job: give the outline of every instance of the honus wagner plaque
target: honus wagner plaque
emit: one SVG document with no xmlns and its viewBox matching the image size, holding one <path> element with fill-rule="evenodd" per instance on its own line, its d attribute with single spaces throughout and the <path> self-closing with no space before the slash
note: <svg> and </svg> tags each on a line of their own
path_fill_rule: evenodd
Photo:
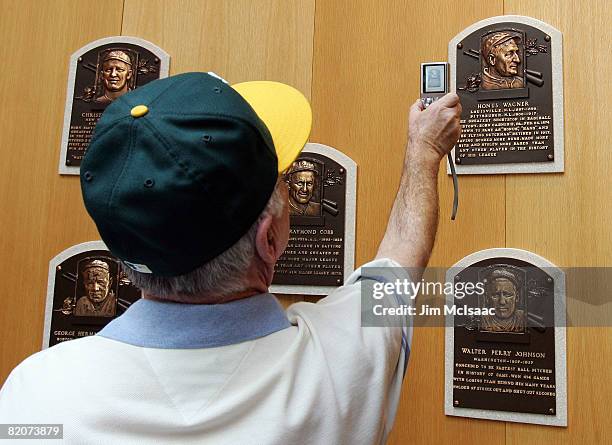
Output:
<svg viewBox="0 0 612 445">
<path fill-rule="evenodd" d="M 141 291 L 131 283 L 120 269 L 118 260 L 109 252 L 102 241 L 92 241 L 73 246 L 60 253 L 50 261 L 43 342 L 43 349 L 62 342 L 96 334 L 112 320 L 120 315 L 133 303 L 141 297 Z"/>
<path fill-rule="evenodd" d="M 69 72 L 59 167 L 59 174 L 79 174 L 79 167 L 91 140 L 93 131 L 105 108 L 122 95 L 151 81 L 168 76 L 169 66 L 169 57 L 167 53 L 155 45 L 145 40 L 132 37 L 117 36 L 100 39 L 86 45 L 75 52 L 70 59 Z"/>
<path fill-rule="evenodd" d="M 446 325 L 445 410 L 447 415 L 561 426 L 567 426 L 566 352 L 565 335 L 565 277 L 562 271 L 546 260 L 532 253 L 516 249 L 491 249 L 475 253 L 461 260 L 447 272 L 446 283 L 471 283 L 482 292 L 460 298 L 452 295 L 447 297 L 447 306 L 459 306 L 469 308 L 461 315 L 448 315 Z"/>
<path fill-rule="evenodd" d="M 274 278 L 271 288 L 272 292 L 291 294 L 325 295 L 344 283 L 346 279 L 354 269 L 354 247 L 356 184 L 356 164 L 350 158 L 334 148 L 322 144 L 308 143 L 298 158 L 283 175 L 288 188 L 290 221 L 290 236 L 287 248 L 276 264 Z"/>
<path fill-rule="evenodd" d="M 449 59 L 451 70 L 451 91 L 455 91 L 460 97 L 463 109 L 461 117 L 462 134 L 453 151 L 457 174 L 562 172 L 564 168 L 563 143 L 563 90 L 562 67 L 562 35 L 558 30 L 536 19 L 520 16 L 501 16 L 483 20 L 467 28 L 449 42 Z"/>
</svg>

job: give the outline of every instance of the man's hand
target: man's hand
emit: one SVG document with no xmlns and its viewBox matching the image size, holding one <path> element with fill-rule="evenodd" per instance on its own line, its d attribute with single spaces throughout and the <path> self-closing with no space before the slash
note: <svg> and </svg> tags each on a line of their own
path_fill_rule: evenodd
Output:
<svg viewBox="0 0 612 445">
<path fill-rule="evenodd" d="M 412 106 L 409 113 L 408 148 L 413 150 L 409 153 L 415 161 L 421 158 L 430 159 L 437 163 L 451 150 L 459 138 L 460 132 L 459 120 L 462 108 L 456 93 L 449 93 L 438 100 L 425 109 L 421 101 L 417 100 Z"/>
<path fill-rule="evenodd" d="M 438 202 L 437 179 L 440 161 L 453 147 L 460 135 L 460 124 L 461 106 L 457 95 L 453 93 L 446 95 L 425 109 L 419 99 L 410 109 L 409 118 L 408 140 L 403 171 L 399 189 L 390 216 L 386 232 L 378 250 L 377 258 L 391 258 L 404 267 L 424 268 L 427 264 L 434 243 L 438 219 Z M 415 273 L 413 279 L 421 279 Z"/>
</svg>

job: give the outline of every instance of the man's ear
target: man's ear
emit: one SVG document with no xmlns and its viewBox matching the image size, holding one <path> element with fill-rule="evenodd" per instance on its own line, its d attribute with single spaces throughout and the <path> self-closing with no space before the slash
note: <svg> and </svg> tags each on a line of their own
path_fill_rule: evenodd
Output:
<svg viewBox="0 0 612 445">
<path fill-rule="evenodd" d="M 492 54 L 490 54 L 489 53 L 488 58 L 489 65 L 494 66 L 496 61 L 496 56 Z"/>
<path fill-rule="evenodd" d="M 273 264 L 277 261 L 278 253 L 278 240 L 276 240 L 273 228 L 273 217 L 270 215 L 266 215 L 260 222 L 257 229 L 255 241 L 256 252 L 263 261 L 268 264 Z"/>
</svg>

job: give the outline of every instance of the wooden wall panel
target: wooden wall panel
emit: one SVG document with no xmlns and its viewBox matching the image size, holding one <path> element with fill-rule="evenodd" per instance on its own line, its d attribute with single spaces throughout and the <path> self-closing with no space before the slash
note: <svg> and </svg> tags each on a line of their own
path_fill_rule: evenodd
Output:
<svg viewBox="0 0 612 445">
<path fill-rule="evenodd" d="M 0 167 L 0 268 L 2 275 L 0 290 L 2 305 L 0 312 L 0 383 L 23 358 L 41 349 L 48 266 L 49 260 L 67 246 L 96 238 L 98 233 L 83 208 L 78 177 L 60 177 L 57 172 L 70 55 L 85 44 L 100 37 L 120 34 L 122 0 L 108 1 L 102 6 L 97 0 L 81 0 L 45 2 L 34 0 L 2 0 L 0 19 L 0 59 L 7 63 L 0 73 L 0 148 L 2 159 Z"/>
<path fill-rule="evenodd" d="M 483 18 L 502 14 L 502 1 L 446 1 L 426 2 L 386 1 L 382 4 L 364 0 L 317 0 L 316 7 L 313 88 L 314 127 L 311 140 L 331 145 L 350 155 L 358 164 L 357 234 L 356 259 L 358 265 L 373 258 L 386 226 L 386 221 L 399 181 L 404 150 L 408 106 L 418 97 L 420 62 L 447 60 L 447 46 L 450 39 L 468 25 Z M 505 425 L 501 423 L 445 417 L 443 409 L 444 392 L 444 328 L 428 328 L 415 330 L 412 355 L 400 406 L 390 443 L 473 443 L 504 444 Z M 465 255 L 479 249 L 502 246 L 505 242 L 504 177 L 460 177 L 461 194 L 458 218 L 454 223 L 449 220 L 452 200 L 452 182 L 442 165 L 440 174 L 441 216 L 437 244 L 431 261 L 432 265 L 449 266 Z"/>
<path fill-rule="evenodd" d="M 231 0 L 189 0 L 183 1 L 169 0 L 125 0 L 123 28 L 123 35 L 136 35 L 156 43 L 171 54 L 171 74 L 193 71 L 213 71 L 233 83 L 250 80 L 274 80 L 284 82 L 296 87 L 310 98 L 312 68 L 312 52 L 314 25 L 314 0 Z"/>
<path fill-rule="evenodd" d="M 609 176 L 612 169 L 611 131 L 612 112 L 608 104 L 612 101 L 612 85 L 609 74 L 612 65 L 607 57 L 612 37 L 610 2 L 603 0 L 569 2 L 561 0 L 505 0 L 506 14 L 528 15 L 543 20 L 560 30 L 564 37 L 565 169 L 564 174 L 508 176 L 507 182 L 506 229 L 508 247 L 524 248 L 545 257 L 560 267 L 612 266 L 612 238 L 610 231 L 612 192 Z M 611 380 L 612 328 L 593 328 L 575 327 L 567 330 L 569 428 L 555 428 L 516 424 L 507 424 L 507 443 L 519 445 L 549 443 L 561 444 L 586 443 L 590 444 L 609 443 L 612 435 L 607 404 L 612 398 Z"/>
<path fill-rule="evenodd" d="M 612 188 L 608 187 L 612 160 L 612 130 L 610 126 L 612 114 L 608 105 L 612 100 L 612 83 L 608 74 L 612 67 L 610 61 L 602 55 L 608 52 L 612 35 L 612 10 L 608 1 L 596 0 L 585 2 L 506 0 L 506 12 L 527 15 L 543 20 L 560 30 L 564 34 L 565 172 L 560 174 L 509 176 L 507 180 L 507 215 L 506 222 L 508 242 L 541 254 L 560 266 L 612 266 L 612 241 L 609 224 L 612 219 Z"/>
</svg>

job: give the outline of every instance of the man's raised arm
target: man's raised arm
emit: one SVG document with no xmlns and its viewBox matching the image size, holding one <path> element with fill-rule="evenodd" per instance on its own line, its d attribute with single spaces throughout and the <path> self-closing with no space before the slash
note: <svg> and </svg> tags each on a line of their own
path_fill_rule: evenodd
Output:
<svg viewBox="0 0 612 445">
<path fill-rule="evenodd" d="M 419 99 L 410 109 L 409 118 L 408 139 L 402 175 L 398 192 L 390 215 L 386 232 L 380 245 L 376 258 L 390 258 L 404 267 L 424 268 L 427 264 L 433 247 L 438 221 L 438 200 L 437 179 L 440 161 L 451 150 L 458 139 L 461 131 L 459 122 L 461 111 L 461 107 L 458 96 L 454 93 L 449 93 L 425 109 Z"/>
</svg>

